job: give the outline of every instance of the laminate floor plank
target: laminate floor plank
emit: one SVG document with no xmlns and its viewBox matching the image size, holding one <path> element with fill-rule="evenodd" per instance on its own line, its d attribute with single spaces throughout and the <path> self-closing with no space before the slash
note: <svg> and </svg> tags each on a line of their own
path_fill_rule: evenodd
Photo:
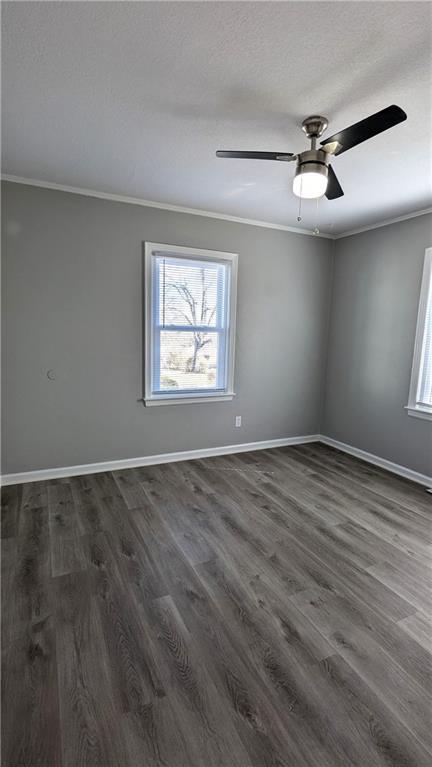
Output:
<svg viewBox="0 0 432 767">
<path fill-rule="evenodd" d="M 58 678 L 62 740 L 63 767 L 114 767 L 122 763 L 127 764 L 127 749 L 120 730 L 112 725 L 122 714 L 122 710 L 116 707 L 111 680 L 111 669 L 103 655 L 107 653 L 100 614 L 91 596 L 91 589 L 87 573 L 73 573 L 56 578 L 55 588 L 56 594 L 55 616 L 58 665 Z"/>
<path fill-rule="evenodd" d="M 18 535 L 19 527 L 19 517 L 21 505 L 22 493 L 22 486 L 17 485 L 13 486 L 7 486 L 3 488 L 1 500 L 1 538 L 10 538 Z"/>
<path fill-rule="evenodd" d="M 429 652 L 404 631 L 401 625 L 402 621 L 397 623 L 376 612 L 371 606 L 341 589 L 340 593 L 332 594 L 321 589 L 316 589 L 292 595 L 290 600 L 319 631 L 329 641 L 330 636 L 336 631 L 354 627 L 369 635 L 412 679 L 429 695 L 432 685 L 432 658 Z"/>
<path fill-rule="evenodd" d="M 197 464 L 196 460 L 184 461 L 180 463 L 172 463 L 159 468 L 169 468 L 172 473 L 176 478 L 178 484 L 182 486 L 186 486 L 198 504 L 203 498 L 204 494 L 209 494 L 214 493 L 215 489 L 211 483 L 206 481 L 204 477 L 196 472 Z"/>
<path fill-rule="evenodd" d="M 429 516 L 427 511 L 429 503 L 424 490 L 417 483 L 407 482 L 408 486 L 412 488 L 411 498 L 416 497 L 415 503 L 404 503 L 405 496 L 400 499 L 378 492 L 370 482 L 371 473 L 377 468 L 345 454 L 335 458 L 336 451 L 331 451 L 330 456 L 326 451 L 326 446 L 322 446 L 324 453 L 320 455 L 319 451 L 310 449 L 313 445 L 303 445 L 294 451 L 290 448 L 278 448 L 274 450 L 274 461 L 283 470 L 284 462 L 293 471 L 308 477 L 313 484 L 320 484 L 325 492 L 325 483 L 331 491 L 340 489 L 340 491 L 349 490 L 355 495 L 360 493 L 364 498 L 384 509 L 390 510 L 396 508 L 401 511 L 403 515 L 410 515 L 421 524 L 421 520 L 428 522 Z M 382 470 L 377 470 L 384 476 L 388 475 L 389 487 L 394 479 L 399 480 L 396 476 Z"/>
<path fill-rule="evenodd" d="M 96 474 L 83 476 L 82 480 L 86 487 L 90 487 L 98 498 L 106 498 L 121 494 L 120 490 L 112 472 L 99 472 Z"/>
<path fill-rule="evenodd" d="M 353 521 L 407 554 L 416 558 L 425 564 L 430 563 L 432 555 L 432 547 L 430 543 L 431 527 L 430 523 L 422 517 L 416 530 L 417 516 L 412 522 L 413 511 L 400 508 L 392 502 L 384 504 L 375 496 L 371 498 L 366 490 L 349 482 L 344 482 L 332 472 L 329 476 L 325 476 L 325 467 L 320 475 L 308 476 L 308 480 L 313 486 L 317 485 L 325 487 L 331 492 L 338 510 L 344 510 L 346 522 Z"/>
<path fill-rule="evenodd" d="M 126 742 L 129 761 L 128 764 L 149 767 L 199 767 L 198 763 L 194 761 L 187 745 L 188 739 L 187 734 L 182 731 L 180 724 L 175 718 L 173 705 L 168 698 L 157 698 L 150 704 L 137 711 L 124 714 L 119 721 L 119 726 Z"/>
<path fill-rule="evenodd" d="M 386 561 L 368 568 L 368 572 L 381 582 L 412 604 L 416 610 L 424 610 L 430 614 L 432 613 L 432 580 L 420 579 L 414 571 L 401 570 Z"/>
<path fill-rule="evenodd" d="M 154 540 L 153 535 L 154 526 L 159 524 L 159 520 L 155 521 L 155 512 L 150 508 L 135 510 L 128 514 L 123 513 L 116 502 L 112 503 L 112 499 L 106 499 L 103 503 L 105 509 L 110 509 L 107 515 L 109 529 L 105 533 L 117 566 L 129 588 L 140 595 L 145 594 L 149 599 L 167 595 L 169 591 L 165 581 L 164 564 L 163 557 L 159 559 L 157 545 Z M 141 535 L 140 527 L 145 528 L 147 532 L 146 536 Z M 171 549 L 176 557 L 177 552 L 171 542 Z M 167 537 L 167 531 L 164 527 L 163 536 Z"/>
<path fill-rule="evenodd" d="M 188 589 L 194 592 L 200 586 L 195 571 L 175 541 L 163 516 L 156 508 L 151 515 L 138 509 L 133 511 L 134 520 L 142 538 L 146 553 L 146 561 L 143 557 L 141 561 L 146 563 L 148 579 L 143 579 L 141 583 L 142 596 L 146 598 L 154 598 L 176 594 Z"/>
<path fill-rule="evenodd" d="M 49 515 L 50 535 L 53 539 L 58 536 L 73 536 L 77 533 L 78 527 L 78 518 L 74 502 L 70 483 L 62 482 L 48 483 L 48 503 Z"/>
<path fill-rule="evenodd" d="M 146 470 L 147 477 L 143 486 L 145 495 L 149 502 L 162 509 L 173 536 L 188 559 L 193 564 L 206 561 L 212 556 L 212 552 L 201 535 L 199 529 L 199 524 L 205 514 L 205 508 L 197 503 L 194 495 L 190 491 L 188 486 L 182 486 L 182 492 L 178 493 L 178 478 L 170 469 L 170 465 L 162 467 L 152 467 Z M 148 478 L 151 471 L 151 480 Z"/>
<path fill-rule="evenodd" d="M 273 550 L 274 544 L 281 534 L 280 530 L 274 526 L 273 522 L 258 513 L 256 507 L 249 503 L 247 513 L 242 512 L 239 502 L 230 497 L 229 489 L 225 492 L 221 486 L 220 494 L 208 496 L 208 503 L 213 516 L 211 525 L 207 525 L 203 531 L 203 536 L 213 536 L 212 544 L 213 550 L 226 546 L 230 547 L 233 556 L 237 556 L 237 552 L 242 552 L 242 556 L 251 556 L 260 561 L 262 557 L 270 554 Z"/>
<path fill-rule="evenodd" d="M 86 563 L 82 543 L 78 512 L 74 499 L 70 482 L 59 482 L 48 485 L 49 532 L 50 544 L 51 570 L 53 578 L 54 577 L 85 569 Z"/>
<path fill-rule="evenodd" d="M 21 533 L 17 540 L 16 564 L 15 568 L 14 605 L 13 631 L 25 629 L 33 622 L 42 620 L 51 614 L 51 590 L 52 586 L 51 577 L 49 528 L 47 508 L 30 507 L 20 521 Z"/>
<path fill-rule="evenodd" d="M 1 540 L 1 603 L 2 607 L 1 624 L 1 646 L 5 648 L 14 635 L 14 631 L 17 630 L 15 609 L 16 603 L 16 595 L 15 591 L 16 587 L 15 577 L 17 557 L 17 538 L 5 538 Z"/>
<path fill-rule="evenodd" d="M 419 611 L 408 617 L 399 621 L 398 626 L 425 649 L 430 654 L 432 654 L 432 616 Z"/>
<path fill-rule="evenodd" d="M 348 541 L 351 546 L 355 546 L 355 550 L 358 555 L 365 555 L 371 559 L 375 560 L 376 564 L 386 561 L 394 565 L 403 570 L 411 571 L 415 569 L 421 579 L 428 579 L 432 564 L 429 562 L 427 557 L 421 559 L 412 552 L 403 551 L 395 545 L 389 542 L 356 521 L 350 521 L 336 527 L 335 532 L 337 531 L 338 536 Z"/>
<path fill-rule="evenodd" d="M 361 678 L 341 656 L 334 654 L 322 661 L 322 667 L 330 677 L 344 703 L 346 715 L 353 719 L 367 742 L 371 745 L 379 759 L 379 764 L 383 767 L 427 767 L 430 763 L 430 754 L 423 748 L 415 737 L 399 721 L 394 718 L 380 695 L 376 694 Z"/>
<path fill-rule="evenodd" d="M 378 637 L 370 631 L 359 626 L 350 614 L 347 620 L 346 610 L 341 610 L 341 600 L 322 598 L 318 595 L 298 594 L 293 597 L 294 602 L 326 637 L 334 648 L 377 695 L 384 694 L 385 703 L 406 728 L 417 738 L 426 750 L 432 754 L 431 719 L 431 688 L 430 665 L 424 668 L 424 686 L 420 685 L 384 648 Z"/>
<path fill-rule="evenodd" d="M 373 478 L 373 484 L 375 491 L 387 499 L 397 501 L 409 508 L 428 517 L 430 505 L 428 499 L 425 495 L 423 486 L 404 477 L 389 472 L 382 468 L 358 459 L 351 455 L 322 444 L 317 451 L 317 445 L 311 444 L 307 447 L 313 448 L 314 452 L 319 458 L 335 464 L 348 466 L 352 472 L 359 472 L 359 477 L 363 476 L 362 472 L 367 471 L 369 478 Z M 432 458 L 429 466 L 432 470 Z"/>
<path fill-rule="evenodd" d="M 2 506 L 2 764 L 6 767 L 290 767 L 425 767 L 432 762 L 432 586 L 432 498 L 420 487 L 324 445 L 311 444 L 31 483 L 3 489 Z"/>
<path fill-rule="evenodd" d="M 2 724 L 3 734 L 8 733 L 2 739 L 2 766 L 7 767 L 22 767 L 26 765 L 44 765 L 44 767 L 62 767 L 61 742 L 61 735 L 58 700 L 57 669 L 54 622 L 50 616 L 31 623 L 27 632 L 11 641 L 4 650 L 2 658 L 3 671 L 2 676 Z"/>
<path fill-rule="evenodd" d="M 262 681 L 257 677 L 252 660 L 246 652 L 243 642 L 239 643 L 223 615 L 219 611 L 210 594 L 203 587 L 201 581 L 198 577 L 195 588 L 189 587 L 177 591 L 175 601 L 200 653 L 201 660 L 211 677 L 235 726 L 248 753 L 252 764 L 257 767 L 270 767 L 270 765 L 289 765 L 291 760 L 299 767 L 310 764 L 301 754 L 290 730 L 286 728 L 281 718 L 280 708 L 272 698 L 271 691 L 263 688 Z"/>
<path fill-rule="evenodd" d="M 131 469 L 124 472 L 121 471 L 113 472 L 113 478 L 128 508 L 130 509 L 138 507 L 146 501 L 146 497 L 139 481 L 138 482 L 139 473 L 139 469 Z"/>
<path fill-rule="evenodd" d="M 347 520 L 344 510 L 336 508 L 334 500 L 330 500 L 327 493 L 316 488 L 313 489 L 294 473 L 290 473 L 287 468 L 282 472 L 260 472 L 256 470 L 245 471 L 243 468 L 245 460 L 244 454 L 232 457 L 233 463 L 240 468 L 236 481 L 249 487 L 248 492 L 253 496 L 257 489 L 263 493 L 270 499 L 282 505 L 297 520 L 312 525 L 317 524 L 325 520 L 327 524 L 340 524 Z"/>
<path fill-rule="evenodd" d="M 225 705 L 204 666 L 198 650 L 171 596 L 166 596 L 146 604 L 146 614 L 157 639 L 164 687 L 169 698 L 174 701 L 177 722 L 187 741 L 187 748 L 191 756 L 192 764 L 219 766 L 229 764 L 235 767 L 249 767 L 250 763 L 243 745 Z"/>
<path fill-rule="evenodd" d="M 298 447 L 297 456 L 307 455 L 322 465 L 324 457 L 328 470 L 334 471 L 356 483 L 361 484 L 364 489 L 382 497 L 384 502 L 393 502 L 429 519 L 430 503 L 428 498 L 425 494 L 424 488 L 416 483 L 386 471 L 378 467 L 355 458 L 350 455 L 328 447 L 324 445 L 316 446 L 311 444 Z M 430 465 L 432 471 L 432 459 Z"/>
<path fill-rule="evenodd" d="M 274 580 L 266 574 L 258 574 L 251 580 L 250 584 L 257 606 L 264 615 L 268 628 L 289 645 L 294 656 L 298 655 L 298 661 L 306 665 L 320 661 L 332 654 L 333 649 L 322 633 L 317 630 L 312 622 L 297 608 L 289 597 L 283 583 L 275 584 Z"/>
<path fill-rule="evenodd" d="M 274 550 L 275 543 L 286 539 L 294 528 L 307 519 L 306 530 L 321 524 L 323 520 L 314 515 L 302 504 L 289 498 L 284 500 L 274 498 L 267 494 L 266 489 L 260 485 L 255 489 L 249 480 L 237 480 L 235 471 L 228 482 L 225 478 L 227 475 L 219 471 L 210 474 L 211 470 L 203 467 L 203 462 L 197 461 L 199 465 L 198 471 L 207 474 L 207 480 L 211 475 L 220 492 L 212 496 L 209 501 L 216 507 L 220 507 L 223 511 L 219 514 L 226 522 L 228 527 L 234 528 L 234 520 L 238 520 L 236 527 L 238 533 L 244 540 L 248 540 L 255 549 L 255 554 L 265 554 L 270 555 Z M 224 535 L 224 544 L 226 539 Z"/>
<path fill-rule="evenodd" d="M 314 534 L 311 529 L 308 539 L 292 536 L 291 542 L 282 544 L 278 547 L 276 553 L 279 563 L 279 568 L 289 567 L 293 557 L 297 557 L 300 563 L 306 564 L 310 573 L 315 573 L 314 578 L 317 585 L 329 592 L 340 593 L 342 589 L 347 593 L 373 606 L 376 611 L 390 619 L 397 621 L 412 614 L 416 609 L 413 605 L 386 585 L 374 577 L 370 572 L 343 558 L 338 559 L 321 544 L 320 539 L 314 538 Z M 314 570 L 310 570 L 314 561 Z"/>
<path fill-rule="evenodd" d="M 122 709 L 127 712 L 150 704 L 155 697 L 163 697 L 164 693 L 160 672 L 155 662 L 153 649 L 146 630 L 136 609 L 134 600 L 127 583 L 123 579 L 107 534 L 99 533 L 88 540 L 89 573 L 91 578 L 95 604 L 100 612 L 103 636 L 105 641 L 106 661 L 111 669 L 118 696 L 122 702 Z"/>
<path fill-rule="evenodd" d="M 87 477 L 72 477 L 70 483 L 73 501 L 75 505 L 78 516 L 78 528 L 81 535 L 92 534 L 99 532 L 106 529 L 106 523 L 103 517 L 99 498 L 94 488 L 85 481 Z"/>
<path fill-rule="evenodd" d="M 338 722 L 343 715 L 343 706 L 328 680 L 300 640 L 296 641 L 290 627 L 285 622 L 286 634 L 276 633 L 257 609 L 250 605 L 239 584 L 233 582 L 231 572 L 227 577 L 219 563 L 213 562 L 199 567 L 200 573 L 208 580 L 216 602 L 235 632 L 238 642 L 245 644 L 256 674 L 260 677 L 265 690 L 270 689 L 271 698 L 278 710 L 287 730 L 294 734 L 297 747 L 308 764 L 336 767 L 348 764 L 362 764 L 366 754 L 363 741 L 359 739 L 355 724 L 347 721 L 345 730 L 341 733 Z M 323 709 L 321 702 L 325 698 L 327 702 L 327 710 Z"/>
<path fill-rule="evenodd" d="M 26 483 L 22 485 L 21 508 L 19 534 L 21 533 L 21 520 L 25 525 L 27 516 L 27 512 L 32 510 L 34 508 L 46 508 L 48 505 L 48 500 L 47 483 L 43 481 L 37 481 L 39 482 Z"/>
<path fill-rule="evenodd" d="M 413 533 L 423 536 L 427 543 L 431 543 L 432 529 L 430 514 L 430 507 L 431 503 L 425 490 L 411 482 L 416 500 L 408 505 L 397 498 L 389 497 L 377 492 L 373 487 L 362 482 L 355 472 L 350 471 L 342 461 L 338 464 L 334 464 L 320 460 L 316 455 L 298 451 L 293 458 L 290 454 L 290 461 L 294 461 L 308 471 L 308 476 L 312 484 L 322 487 L 326 492 L 330 492 L 335 499 L 339 497 L 349 502 L 351 510 L 352 505 L 358 504 L 360 508 L 365 508 L 377 518 L 390 522 L 396 534 L 400 532 Z"/>
</svg>

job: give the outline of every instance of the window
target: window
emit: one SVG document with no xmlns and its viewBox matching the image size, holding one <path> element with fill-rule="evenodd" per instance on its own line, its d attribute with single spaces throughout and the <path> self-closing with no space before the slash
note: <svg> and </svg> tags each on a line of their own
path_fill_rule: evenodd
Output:
<svg viewBox="0 0 432 767">
<path fill-rule="evenodd" d="M 173 404 L 221 400 L 233 399 L 233 374 L 236 298 L 237 255 L 233 254 L 151 243 L 145 244 L 145 405 Z"/>
<path fill-rule="evenodd" d="M 425 418 L 432 419 L 432 247 L 426 250 L 420 299 L 416 335 L 409 400 L 407 408 L 410 415 Z"/>
</svg>

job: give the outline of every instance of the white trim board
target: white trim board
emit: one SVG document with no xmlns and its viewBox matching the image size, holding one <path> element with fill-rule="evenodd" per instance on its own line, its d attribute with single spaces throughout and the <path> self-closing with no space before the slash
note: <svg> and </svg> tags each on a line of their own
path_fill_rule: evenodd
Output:
<svg viewBox="0 0 432 767">
<path fill-rule="evenodd" d="M 300 436 L 209 448 L 182 451 L 141 457 L 100 462 L 73 466 L 6 474 L 1 477 L 1 482 L 3 486 L 96 473 L 121 470 L 145 466 L 196 459 L 271 448 L 315 442 L 319 440 L 319 435 Z"/>
<path fill-rule="evenodd" d="M 355 447 L 323 435 L 319 435 L 318 440 L 327 445 L 346 453 L 398 475 L 410 480 L 426 486 L 427 487 L 432 487 L 432 477 L 420 473 Z"/>
<path fill-rule="evenodd" d="M 432 207 L 416 211 L 359 228 L 336 234 L 321 233 L 317 235 L 312 231 L 293 226 L 283 225 L 257 220 L 238 217 L 220 213 L 159 202 L 128 196 L 104 192 L 34 179 L 16 176 L 12 174 L 2 174 L 1 179 L 8 182 L 60 191 L 112 201 L 190 214 L 255 226 L 291 232 L 298 234 L 336 240 L 427 214 L 432 212 Z"/>
<path fill-rule="evenodd" d="M 81 475 L 140 467 L 180 461 L 266 449 L 317 442 L 321 442 L 398 475 L 428 487 L 432 487 L 432 478 L 347 444 L 323 435 L 317 434 L 247 443 L 146 456 L 142 457 L 71 466 L 2 475 L 1 480 L 2 486 Z"/>
<path fill-rule="evenodd" d="M 157 202 L 134 197 L 102 192 L 95 190 L 36 180 L 2 173 L 1 179 L 8 182 L 37 187 L 97 198 L 105 200 L 154 208 L 229 221 L 231 222 L 291 232 L 298 234 L 329 239 L 333 240 L 335 235 L 324 233 L 316 234 L 312 231 L 293 226 L 283 225 L 257 220 L 238 217 L 220 213 L 170 204 Z"/>
<path fill-rule="evenodd" d="M 428 377 L 427 342 L 428 330 L 427 326 L 429 307 L 429 301 L 432 305 L 432 247 L 425 249 L 424 265 L 421 286 L 416 329 L 410 384 L 407 409 L 408 414 L 418 418 L 432 419 L 432 409 L 427 402 L 427 396 L 425 384 Z"/>
<path fill-rule="evenodd" d="M 334 235 L 334 239 L 336 240 L 358 234 L 393 224 L 414 218 L 420 216 L 432 213 L 432 207 L 419 210 L 414 212 L 378 222 L 374 224 L 368 225 Z"/>
</svg>

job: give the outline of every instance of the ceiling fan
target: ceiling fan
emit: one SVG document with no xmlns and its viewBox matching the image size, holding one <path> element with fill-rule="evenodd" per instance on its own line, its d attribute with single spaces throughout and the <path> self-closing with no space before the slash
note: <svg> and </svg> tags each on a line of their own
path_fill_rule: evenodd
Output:
<svg viewBox="0 0 432 767">
<path fill-rule="evenodd" d="M 297 165 L 293 185 L 293 193 L 300 198 L 314 199 L 325 195 L 330 200 L 338 198 L 344 195 L 343 191 L 330 162 L 331 156 L 337 156 L 365 141 L 402 122 L 407 119 L 406 113 L 399 107 L 394 104 L 380 111 L 321 141 L 321 147 L 317 149 L 317 141 L 328 127 L 328 120 L 321 116 L 311 116 L 305 119 L 302 124 L 302 129 L 311 143 L 311 148 L 298 154 L 284 152 L 236 151 L 230 151 L 220 150 L 216 152 L 216 157 L 270 160 L 289 162 L 296 161 Z"/>
</svg>

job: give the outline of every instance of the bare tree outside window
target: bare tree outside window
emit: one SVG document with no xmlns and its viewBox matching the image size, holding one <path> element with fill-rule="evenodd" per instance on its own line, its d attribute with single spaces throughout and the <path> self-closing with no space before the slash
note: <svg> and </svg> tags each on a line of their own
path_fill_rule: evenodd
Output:
<svg viewBox="0 0 432 767">
<path fill-rule="evenodd" d="M 218 266 L 167 261 L 160 264 L 159 291 L 161 337 L 161 383 L 171 389 L 175 380 L 179 388 L 211 388 L 215 386 L 218 348 L 218 336 L 215 330 L 216 322 L 218 287 Z"/>
<path fill-rule="evenodd" d="M 176 306 L 175 311 L 181 320 L 192 327 L 211 325 L 214 319 L 217 310 L 213 299 L 212 306 L 208 301 L 209 285 L 206 278 L 207 270 L 202 267 L 199 271 L 199 296 L 194 295 L 185 279 L 171 282 L 167 286 L 177 293 L 181 301 L 181 308 Z M 193 342 L 194 344 L 193 355 L 189 362 L 188 371 L 193 373 L 197 372 L 197 365 L 200 352 L 212 341 L 207 332 L 194 330 L 193 333 Z"/>
<path fill-rule="evenodd" d="M 146 361 L 150 376 L 146 378 L 146 397 L 159 397 L 176 399 L 177 392 L 182 401 L 190 395 L 204 398 L 206 391 L 211 396 L 224 398 L 228 383 L 232 390 L 232 352 L 234 340 L 230 325 L 231 315 L 235 315 L 235 307 L 231 290 L 233 265 L 236 280 L 236 255 L 204 251 L 202 255 L 181 247 L 177 256 L 176 247 L 164 246 L 146 243 Z"/>
</svg>

